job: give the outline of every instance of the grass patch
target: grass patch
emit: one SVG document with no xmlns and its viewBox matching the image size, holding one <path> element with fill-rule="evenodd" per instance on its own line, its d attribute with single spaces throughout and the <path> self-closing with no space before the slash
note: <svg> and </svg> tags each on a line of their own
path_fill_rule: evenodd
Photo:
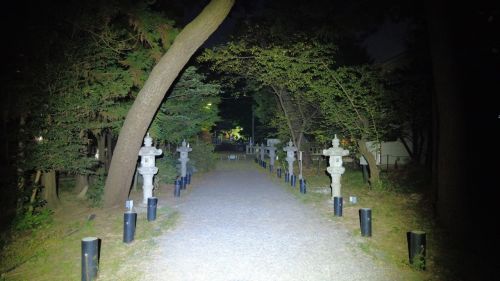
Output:
<svg viewBox="0 0 500 281">
<path fill-rule="evenodd" d="M 144 274 L 141 270 L 142 264 L 150 259 L 150 254 L 156 244 L 155 238 L 174 226 L 178 219 L 179 215 L 168 207 L 158 207 L 157 212 L 157 219 L 151 223 L 147 221 L 147 213 L 139 212 L 134 242 L 127 244 L 123 243 L 123 210 L 116 208 L 111 209 L 89 208 L 86 203 L 73 199 L 74 195 L 67 194 L 62 196 L 63 206 L 55 211 L 53 223 L 32 231 L 15 232 L 10 241 L 4 248 L 0 257 L 0 280 L 40 280 L 64 281 L 81 279 L 81 238 L 92 236 L 101 238 L 101 245 L 99 269 L 99 280 L 136 280 Z"/>
<path fill-rule="evenodd" d="M 396 278 L 400 280 L 459 280 L 453 270 L 456 266 L 459 254 L 448 248 L 446 240 L 446 235 L 435 223 L 431 211 L 432 209 L 422 190 L 426 181 L 420 177 L 418 171 L 401 169 L 397 172 L 389 172 L 383 175 L 383 188 L 371 189 L 364 183 L 361 171 L 348 167 L 342 177 L 342 192 L 344 200 L 343 217 L 334 217 L 331 199 L 330 178 L 326 173 L 318 172 L 316 168 L 302 171 L 307 182 L 307 194 L 300 194 L 298 186 L 291 189 L 289 183 L 286 184 L 286 190 L 295 195 L 302 203 L 313 205 L 323 215 L 336 222 L 340 223 L 347 228 L 356 241 L 354 245 L 367 254 L 382 262 L 398 268 L 403 275 Z M 427 232 L 427 245 L 426 270 L 422 271 L 409 264 L 406 236 L 406 232 L 412 230 L 421 230 Z M 372 208 L 372 237 L 361 237 L 358 212 L 359 208 Z M 272 180 L 284 186 L 285 182 L 274 175 L 268 175 Z M 357 204 L 349 204 L 349 196 L 357 196 Z"/>
</svg>

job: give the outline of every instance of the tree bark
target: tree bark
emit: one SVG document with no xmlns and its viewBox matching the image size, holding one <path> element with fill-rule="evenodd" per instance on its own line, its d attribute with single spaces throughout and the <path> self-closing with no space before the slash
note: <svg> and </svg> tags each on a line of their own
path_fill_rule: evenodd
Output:
<svg viewBox="0 0 500 281">
<path fill-rule="evenodd" d="M 369 182 L 372 186 L 377 183 L 379 182 L 380 178 L 378 166 L 377 166 L 375 157 L 373 155 L 368 149 L 366 145 L 366 141 L 362 140 L 358 140 L 357 145 L 358 143 L 358 148 L 360 152 L 364 157 L 367 161 L 370 171 Z"/>
<path fill-rule="evenodd" d="M 83 193 L 81 192 L 84 191 L 89 188 L 88 187 L 89 183 L 88 176 L 87 174 L 77 174 L 75 177 L 75 183 L 76 181 L 75 188 L 76 192 L 80 197 L 78 198 L 86 196 L 84 195 L 86 194 L 81 195 L 81 196 L 79 195 Z"/>
<path fill-rule="evenodd" d="M 27 116 L 23 113 L 20 117 L 19 124 L 18 145 L 16 169 L 18 180 L 17 185 L 19 194 L 23 193 L 25 189 L 25 183 L 26 183 L 24 167 L 25 163 L 25 145 L 24 141 L 26 132 L 25 129 Z M 21 211 L 23 208 L 23 203 L 22 196 L 18 196 L 17 212 Z"/>
<path fill-rule="evenodd" d="M 108 173 L 111 162 L 113 153 L 113 136 L 111 131 L 106 131 L 106 148 L 105 169 Z"/>
<path fill-rule="evenodd" d="M 126 199 L 129 193 L 137 157 L 144 136 L 152 120 L 166 93 L 178 75 L 195 52 L 218 27 L 226 17 L 234 4 L 234 0 L 212 0 L 196 18 L 183 29 L 167 52 L 153 69 L 149 77 L 128 113 L 118 138 L 105 186 L 104 205 L 109 206 L 121 205 Z"/>
<path fill-rule="evenodd" d="M 57 188 L 56 171 L 54 170 L 49 170 L 51 171 L 44 172 L 42 176 L 43 193 L 43 199 L 47 201 L 47 206 L 51 209 L 52 209 L 56 208 L 59 204 L 59 200 L 57 192 Z"/>
<path fill-rule="evenodd" d="M 106 138 L 105 133 L 106 132 L 102 131 L 98 133 L 96 137 L 97 141 L 98 157 L 98 161 L 104 164 L 105 164 L 106 158 L 105 158 Z"/>
<path fill-rule="evenodd" d="M 436 169 L 434 173 L 438 175 L 437 180 L 437 194 L 436 203 L 438 216 L 443 224 L 450 229 L 460 233 L 464 222 L 463 218 L 465 207 L 466 182 L 465 173 L 462 163 L 464 159 L 465 135 L 464 126 L 465 122 L 463 106 L 461 99 L 460 74 L 459 60 L 454 53 L 455 52 L 453 19 L 447 7 L 443 1 L 436 1 L 428 4 L 428 23 L 430 51 L 437 108 L 437 127 L 438 131 Z"/>
</svg>

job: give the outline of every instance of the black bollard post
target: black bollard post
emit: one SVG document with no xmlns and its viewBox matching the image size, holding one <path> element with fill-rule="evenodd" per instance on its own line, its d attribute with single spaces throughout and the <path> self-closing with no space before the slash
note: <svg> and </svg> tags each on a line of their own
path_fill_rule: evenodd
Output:
<svg viewBox="0 0 500 281">
<path fill-rule="evenodd" d="M 180 179 L 177 178 L 175 181 L 174 196 L 175 197 L 180 197 L 181 185 Z"/>
<path fill-rule="evenodd" d="M 288 171 L 285 171 L 285 183 L 288 183 L 290 179 L 290 176 Z"/>
<path fill-rule="evenodd" d="M 292 174 L 290 178 L 290 183 L 292 187 L 295 187 L 296 185 L 296 176 Z"/>
<path fill-rule="evenodd" d="M 300 193 L 301 193 L 305 194 L 306 192 L 306 183 L 305 179 L 299 179 Z"/>
<path fill-rule="evenodd" d="M 186 181 L 187 183 L 186 178 L 185 176 L 183 177 L 181 177 L 181 189 L 185 190 L 186 188 Z"/>
<path fill-rule="evenodd" d="M 81 253 L 82 270 L 81 281 L 90 281 L 94 280 L 97 276 L 99 264 L 99 239 L 96 237 L 84 237 L 81 242 L 81 248 L 82 252 Z"/>
<path fill-rule="evenodd" d="M 191 173 L 188 173 L 187 176 L 187 184 L 191 184 Z"/>
<path fill-rule="evenodd" d="M 150 197 L 149 199 L 148 197 L 148 204 L 147 215 L 147 219 L 148 221 L 152 221 L 156 220 L 158 198 L 154 197 Z"/>
<path fill-rule="evenodd" d="M 277 177 L 280 178 L 281 178 L 282 172 L 281 167 L 278 167 L 277 170 Z"/>
<path fill-rule="evenodd" d="M 123 242 L 125 243 L 129 243 L 133 241 L 134 240 L 135 230 L 136 225 L 137 213 L 133 212 L 125 212 L 124 215 L 124 223 Z"/>
<path fill-rule="evenodd" d="M 359 217 L 360 221 L 361 235 L 364 237 L 370 237 L 372 236 L 372 232 L 371 213 L 372 213 L 370 208 L 363 208 L 359 209 Z"/>
<path fill-rule="evenodd" d="M 263 161 L 263 168 L 266 168 L 267 166 L 267 162 L 265 161 Z"/>
<path fill-rule="evenodd" d="M 342 216 L 342 206 L 343 198 L 341 197 L 334 197 L 333 203 L 334 211 L 334 215 L 340 217 Z"/>
<path fill-rule="evenodd" d="M 256 158 L 254 158 L 254 162 L 257 163 L 258 163 L 258 159 Z"/>
<path fill-rule="evenodd" d="M 425 270 L 426 243 L 426 233 L 422 231 L 411 231 L 407 233 L 407 239 L 409 255 L 409 262 L 415 267 L 420 270 Z"/>
</svg>

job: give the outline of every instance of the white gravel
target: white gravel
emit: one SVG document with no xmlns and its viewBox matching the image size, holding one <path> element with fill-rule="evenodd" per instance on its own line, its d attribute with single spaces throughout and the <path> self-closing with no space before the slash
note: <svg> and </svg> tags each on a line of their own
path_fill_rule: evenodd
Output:
<svg viewBox="0 0 500 281">
<path fill-rule="evenodd" d="M 300 202 L 280 186 L 272 182 L 265 174 L 264 170 L 249 163 L 247 169 L 235 168 L 220 169 L 207 175 L 176 207 L 180 213 L 180 220 L 173 230 L 159 238 L 159 246 L 150 257 L 143 280 L 196 281 L 200 280 L 221 281 L 322 280 L 393 280 L 384 266 L 363 253 L 353 244 L 354 239 L 342 226 L 320 215 L 310 207 Z"/>
</svg>

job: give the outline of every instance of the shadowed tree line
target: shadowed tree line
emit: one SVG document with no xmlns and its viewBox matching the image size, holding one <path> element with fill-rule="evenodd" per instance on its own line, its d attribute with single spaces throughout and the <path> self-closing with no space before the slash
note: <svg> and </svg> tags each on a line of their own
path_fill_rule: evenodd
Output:
<svg viewBox="0 0 500 281">
<path fill-rule="evenodd" d="M 88 1 L 60 3 L 56 6 L 39 6 L 25 7 L 27 12 L 39 8 L 46 13 L 27 22 L 23 30 L 36 29 L 36 33 L 27 33 L 21 42 L 28 42 L 32 45 L 11 51 L 16 55 L 5 70 L 3 89 L 7 96 L 2 96 L 3 127 L 2 138 L 3 144 L 2 157 L 5 175 L 2 193 L 11 194 L 1 206 L 9 211 L 3 213 L 2 220 L 12 218 L 15 210 L 18 216 L 31 216 L 43 209 L 39 207 L 57 208 L 59 202 L 58 189 L 59 177 L 74 176 L 76 181 L 75 196 L 88 199 L 94 204 L 99 204 L 104 193 L 104 182 L 109 171 L 118 136 L 126 116 L 154 66 L 171 46 L 179 31 L 174 22 L 161 12 L 161 3 L 144 3 L 126 4 L 122 1 Z M 159 101 L 163 104 L 151 128 L 157 146 L 162 146 L 166 152 L 162 160 L 166 170 L 165 180 L 175 177 L 175 147 L 182 139 L 195 140 L 200 133 L 207 132 L 218 118 L 218 109 L 220 86 L 209 82 L 194 66 L 182 73 L 166 99 L 162 97 Z M 200 143 L 200 148 L 193 155 L 202 169 L 210 160 L 208 153 L 213 149 Z M 148 110 L 154 115 L 158 109 L 152 105 Z M 137 160 L 126 161 L 134 168 Z"/>
</svg>

